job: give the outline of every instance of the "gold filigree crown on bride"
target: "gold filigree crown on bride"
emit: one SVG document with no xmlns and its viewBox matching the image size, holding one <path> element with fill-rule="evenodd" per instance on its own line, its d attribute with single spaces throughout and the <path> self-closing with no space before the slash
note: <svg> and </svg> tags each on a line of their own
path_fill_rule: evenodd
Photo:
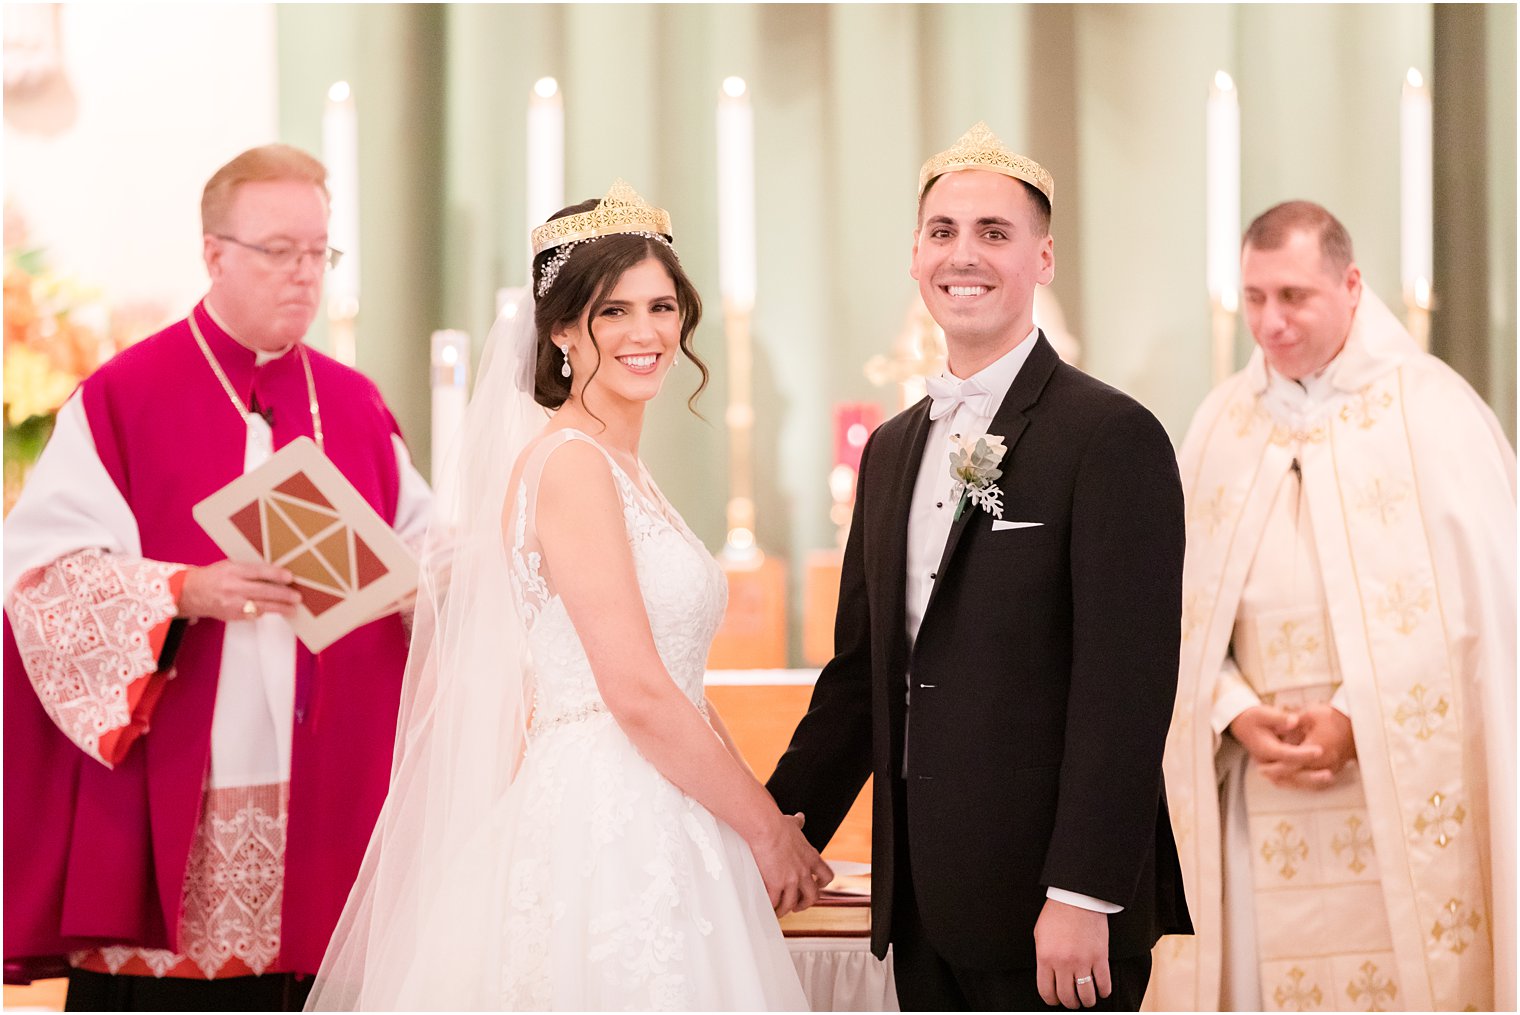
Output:
<svg viewBox="0 0 1520 1015">
<path fill-rule="evenodd" d="M 532 250 L 535 257 L 542 251 L 572 242 L 619 233 L 650 233 L 662 235 L 668 240 L 672 234 L 669 212 L 648 204 L 629 184 L 618 178 L 601 201 L 591 210 L 553 219 L 533 229 L 531 233 Z"/>
<path fill-rule="evenodd" d="M 984 121 L 978 121 L 948 149 L 927 159 L 920 171 L 918 193 L 921 198 L 930 181 L 946 173 L 963 170 L 983 170 L 997 173 L 1023 181 L 1036 189 L 1053 205 L 1054 182 L 1050 173 L 1035 161 L 1010 150 L 996 137 Z"/>
</svg>

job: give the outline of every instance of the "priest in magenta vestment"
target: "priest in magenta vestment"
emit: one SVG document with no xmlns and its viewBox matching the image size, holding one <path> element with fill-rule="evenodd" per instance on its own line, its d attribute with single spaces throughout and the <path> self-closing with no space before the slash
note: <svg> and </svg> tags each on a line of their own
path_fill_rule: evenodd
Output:
<svg viewBox="0 0 1520 1015">
<path fill-rule="evenodd" d="M 213 176 L 203 196 L 204 253 L 212 287 L 188 317 L 121 353 L 87 380 L 60 411 L 54 434 L 5 526 L 4 937 L 7 982 L 70 973 L 70 1007 L 299 1008 L 305 975 L 316 972 L 386 792 L 408 633 L 397 611 L 358 628 L 316 655 L 299 644 L 286 617 L 298 598 L 282 568 L 231 563 L 191 517 L 191 507 L 299 436 L 312 437 L 377 513 L 414 545 L 424 534 L 431 498 L 374 383 L 302 343 L 320 302 L 322 273 L 337 254 L 328 248 L 325 169 L 304 152 L 274 144 L 243 153 Z"/>
</svg>

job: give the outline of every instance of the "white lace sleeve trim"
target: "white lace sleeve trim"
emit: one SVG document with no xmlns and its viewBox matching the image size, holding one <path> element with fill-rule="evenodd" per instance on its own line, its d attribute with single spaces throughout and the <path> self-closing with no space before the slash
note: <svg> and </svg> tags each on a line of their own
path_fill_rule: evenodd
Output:
<svg viewBox="0 0 1520 1015">
<path fill-rule="evenodd" d="M 26 673 L 46 713 L 62 733 L 93 758 L 110 767 L 113 762 L 102 754 L 102 737 L 131 725 L 134 705 L 129 692 L 133 685 L 156 672 L 158 648 L 152 634 L 173 619 L 178 609 L 169 582 L 180 566 L 88 549 L 72 554 L 20 576 L 9 599 L 8 612 Z"/>
</svg>

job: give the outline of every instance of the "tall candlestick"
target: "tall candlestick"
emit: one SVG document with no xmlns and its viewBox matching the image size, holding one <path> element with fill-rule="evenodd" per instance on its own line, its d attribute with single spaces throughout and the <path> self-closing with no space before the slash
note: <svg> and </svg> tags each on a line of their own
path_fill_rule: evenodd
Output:
<svg viewBox="0 0 1520 1015">
<path fill-rule="evenodd" d="M 1219 69 L 1210 87 L 1206 108 L 1206 280 L 1212 308 L 1212 347 L 1213 375 L 1216 382 L 1233 373 L 1235 316 L 1238 306 L 1240 242 L 1240 118 L 1238 93 L 1229 74 Z"/>
<path fill-rule="evenodd" d="M 431 473 L 436 487 L 448 452 L 463 422 L 468 396 L 468 379 L 470 356 L 470 336 L 460 330 L 438 330 L 431 335 L 432 393 L 431 412 Z"/>
<path fill-rule="evenodd" d="M 358 147 L 358 129 L 354 97 L 347 82 L 338 81 L 329 88 L 322 126 L 323 158 L 328 174 L 327 185 L 330 197 L 329 245 L 344 252 L 341 260 L 325 280 L 332 353 L 341 362 L 353 366 L 356 360 L 355 322 L 359 308 L 360 255 L 359 246 Z"/>
<path fill-rule="evenodd" d="M 723 302 L 729 381 L 729 403 L 725 418 L 730 435 L 730 498 L 727 512 L 728 534 L 724 552 L 731 561 L 753 562 L 762 559 L 756 546 L 753 489 L 752 437 L 754 418 L 751 396 L 752 353 L 750 323 L 755 300 L 756 280 L 753 119 L 746 83 L 738 77 L 727 77 L 721 85 L 717 114 L 720 290 Z"/>
<path fill-rule="evenodd" d="M 530 228 L 544 222 L 564 205 L 564 113 L 562 96 L 555 78 L 545 76 L 536 82 L 530 93 L 527 115 L 527 180 L 526 209 Z"/>
<path fill-rule="evenodd" d="M 1230 75 L 1221 70 L 1216 73 L 1209 94 L 1206 113 L 1207 286 L 1211 297 L 1229 310 L 1237 310 L 1240 246 L 1240 117 L 1238 95 Z"/>
<path fill-rule="evenodd" d="M 717 129 L 718 153 L 718 202 L 720 237 L 719 257 L 720 291 L 725 302 L 745 311 L 753 309 L 756 286 L 756 248 L 753 113 L 746 83 L 738 76 L 724 79 L 719 99 Z"/>
<path fill-rule="evenodd" d="M 1401 188 L 1401 280 L 1410 331 L 1423 347 L 1428 345 L 1428 315 L 1432 307 L 1433 257 L 1433 173 L 1432 102 L 1429 89 L 1418 69 L 1410 68 L 1403 83 L 1400 112 Z"/>
</svg>

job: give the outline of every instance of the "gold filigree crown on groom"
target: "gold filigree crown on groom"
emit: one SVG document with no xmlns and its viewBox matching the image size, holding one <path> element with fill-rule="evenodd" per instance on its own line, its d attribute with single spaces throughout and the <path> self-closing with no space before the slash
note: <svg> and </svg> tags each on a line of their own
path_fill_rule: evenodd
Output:
<svg viewBox="0 0 1520 1015">
<path fill-rule="evenodd" d="M 984 121 L 979 121 L 948 149 L 928 159 L 920 170 L 918 192 L 920 198 L 933 179 L 950 172 L 965 170 L 984 170 L 1015 178 L 1036 188 L 1053 207 L 1054 180 L 1050 173 L 1035 161 L 1010 150 L 996 137 Z"/>
<path fill-rule="evenodd" d="M 619 177 L 594 209 L 551 220 L 533 229 L 531 233 L 532 250 L 535 257 L 544 250 L 570 243 L 620 233 L 645 233 L 658 235 L 669 241 L 672 235 L 670 215 L 664 210 L 650 205 L 628 184 Z"/>
</svg>

